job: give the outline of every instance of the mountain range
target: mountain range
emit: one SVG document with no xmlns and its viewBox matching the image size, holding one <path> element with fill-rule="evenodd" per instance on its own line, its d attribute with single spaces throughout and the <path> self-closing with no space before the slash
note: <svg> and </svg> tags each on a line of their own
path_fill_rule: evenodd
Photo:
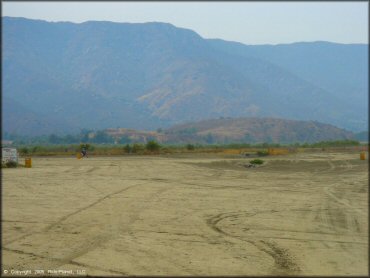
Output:
<svg viewBox="0 0 370 278">
<path fill-rule="evenodd" d="M 121 128 L 119 129 L 108 129 L 104 131 L 114 138 L 116 142 L 146 142 L 150 140 L 154 140 L 161 143 L 180 144 L 188 143 L 203 144 L 210 144 L 249 143 L 280 143 L 285 144 L 301 142 L 308 143 L 312 143 L 321 141 L 340 140 L 352 140 L 357 137 L 354 133 L 338 128 L 334 126 L 313 121 L 301 121 L 272 118 L 221 118 L 176 125 L 164 130 L 150 131 L 141 131 Z"/>
<path fill-rule="evenodd" d="M 323 122 L 353 131 L 368 130 L 368 44 L 341 44 L 326 42 L 310 42 L 279 45 L 247 45 L 215 39 L 204 39 L 192 30 L 178 28 L 170 24 L 157 22 L 137 24 L 91 21 L 78 24 L 67 22 L 50 22 L 2 16 L 3 40 L 2 82 L 3 132 L 31 135 L 76 132 L 81 128 L 98 129 L 119 127 L 150 130 L 191 122 L 217 118 L 262 117 Z"/>
</svg>

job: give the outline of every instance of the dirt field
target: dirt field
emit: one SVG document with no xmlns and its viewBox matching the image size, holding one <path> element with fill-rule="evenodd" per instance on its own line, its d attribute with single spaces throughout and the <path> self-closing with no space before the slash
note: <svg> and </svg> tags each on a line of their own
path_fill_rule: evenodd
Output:
<svg viewBox="0 0 370 278">
<path fill-rule="evenodd" d="M 72 158 L 33 158 L 33 168 L 2 169 L 2 272 L 33 270 L 72 270 L 74 274 L 105 275 L 368 275 L 368 160 L 362 162 L 357 153 L 304 153 L 263 158 L 267 163 L 259 168 L 245 168 L 250 158 L 213 156 L 184 156 L 91 157 L 79 160 Z"/>
</svg>

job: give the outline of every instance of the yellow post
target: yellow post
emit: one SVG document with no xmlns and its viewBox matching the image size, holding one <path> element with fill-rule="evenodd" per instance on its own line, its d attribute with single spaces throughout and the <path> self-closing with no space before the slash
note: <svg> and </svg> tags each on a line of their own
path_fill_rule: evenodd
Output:
<svg viewBox="0 0 370 278">
<path fill-rule="evenodd" d="M 361 160 L 365 160 L 366 158 L 366 153 L 365 152 L 361 152 L 360 154 L 360 158 Z"/>
<path fill-rule="evenodd" d="M 82 154 L 80 153 L 81 152 L 77 153 L 76 157 L 78 158 L 76 159 L 81 159 L 82 158 Z"/>
<path fill-rule="evenodd" d="M 27 168 L 31 168 L 32 166 L 32 159 L 30 158 L 25 158 L 25 167 Z"/>
</svg>

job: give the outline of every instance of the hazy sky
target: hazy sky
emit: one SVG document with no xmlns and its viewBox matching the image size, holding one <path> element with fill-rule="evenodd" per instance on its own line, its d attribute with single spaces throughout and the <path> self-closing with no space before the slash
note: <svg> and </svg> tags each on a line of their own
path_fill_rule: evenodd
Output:
<svg viewBox="0 0 370 278">
<path fill-rule="evenodd" d="M 191 29 L 205 38 L 218 38 L 241 42 L 247 44 L 267 44 L 288 43 L 302 41 L 316 41 L 320 40 L 343 43 L 368 43 L 368 2 L 232 2 L 6 2 L 2 1 L 3 16 L 14 16 L 51 21 L 69 21 L 78 23 L 91 20 L 102 20 L 118 22 L 129 22 L 133 23 L 158 21 L 171 23 L 176 26 Z"/>
</svg>

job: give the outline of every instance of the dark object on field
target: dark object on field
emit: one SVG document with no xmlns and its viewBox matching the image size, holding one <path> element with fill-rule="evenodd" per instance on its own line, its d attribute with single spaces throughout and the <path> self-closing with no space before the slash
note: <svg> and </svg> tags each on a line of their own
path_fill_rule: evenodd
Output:
<svg viewBox="0 0 370 278">
<path fill-rule="evenodd" d="M 87 151 L 90 147 L 90 145 L 88 144 L 80 144 L 81 154 L 81 158 L 86 157 L 86 158 L 88 157 L 87 152 Z"/>
<path fill-rule="evenodd" d="M 87 151 L 85 147 L 83 147 L 81 151 L 82 157 L 89 157 L 87 155 Z"/>
</svg>

